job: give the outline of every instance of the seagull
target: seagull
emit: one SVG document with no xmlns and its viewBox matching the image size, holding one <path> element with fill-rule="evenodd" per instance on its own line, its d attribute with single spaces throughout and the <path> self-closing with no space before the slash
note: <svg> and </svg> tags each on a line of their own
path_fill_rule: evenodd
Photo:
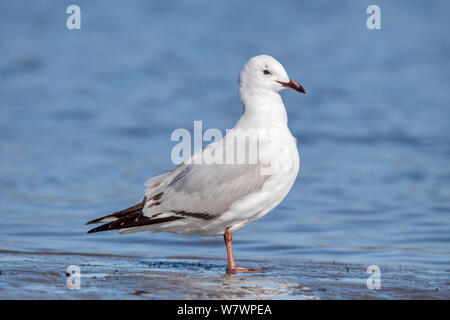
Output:
<svg viewBox="0 0 450 320">
<path fill-rule="evenodd" d="M 267 268 L 250 268 L 237 266 L 233 256 L 232 245 L 232 234 L 252 222 L 264 216 L 276 207 L 290 191 L 296 179 L 300 164 L 297 142 L 289 130 L 287 113 L 279 92 L 284 89 L 292 89 L 302 93 L 306 93 L 302 86 L 289 78 L 283 66 L 273 57 L 266 55 L 260 55 L 251 58 L 240 71 L 238 90 L 244 111 L 234 128 L 228 132 L 221 140 L 213 142 L 171 170 L 157 175 L 147 180 L 144 198 L 136 205 L 91 221 L 86 224 L 104 223 L 87 233 L 115 230 L 120 234 L 125 234 L 149 230 L 153 231 L 206 236 L 223 236 L 227 253 L 227 275 L 239 272 L 261 272 Z M 245 157 L 239 159 L 239 153 L 235 150 L 241 150 Z M 251 157 L 256 149 L 257 156 Z M 257 148 L 250 149 L 255 143 Z M 243 134 L 245 139 L 239 139 Z"/>
</svg>

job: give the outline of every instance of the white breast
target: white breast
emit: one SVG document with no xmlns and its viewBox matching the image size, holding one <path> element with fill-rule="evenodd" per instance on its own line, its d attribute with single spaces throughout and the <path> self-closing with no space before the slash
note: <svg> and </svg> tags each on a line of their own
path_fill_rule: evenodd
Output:
<svg viewBox="0 0 450 320">
<path fill-rule="evenodd" d="M 280 136 L 275 148 L 270 150 L 272 155 L 273 173 L 264 184 L 260 191 L 251 194 L 235 202 L 226 213 L 211 223 L 217 226 L 217 229 L 210 225 L 209 231 L 216 230 L 220 232 L 221 228 L 225 225 L 230 228 L 231 232 L 241 229 L 253 221 L 259 219 L 271 211 L 281 202 L 291 189 L 298 175 L 300 162 L 295 138 L 288 131 L 288 134 L 284 133 Z"/>
</svg>

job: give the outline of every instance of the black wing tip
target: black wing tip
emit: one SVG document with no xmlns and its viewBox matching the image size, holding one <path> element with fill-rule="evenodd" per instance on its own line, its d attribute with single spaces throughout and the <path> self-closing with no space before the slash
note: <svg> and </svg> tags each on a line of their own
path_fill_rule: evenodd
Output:
<svg viewBox="0 0 450 320">
<path fill-rule="evenodd" d="M 97 232 L 95 229 L 97 228 L 94 228 L 90 230 L 86 233 L 88 234 Z"/>
<path fill-rule="evenodd" d="M 97 218 L 99 219 L 95 219 L 90 221 L 84 224 L 86 225 L 95 224 L 100 222 L 103 218 Z"/>
<path fill-rule="evenodd" d="M 104 222 L 108 222 L 106 221 L 101 221 L 107 218 L 116 218 L 116 221 L 117 220 L 130 214 L 134 214 L 138 212 L 141 212 L 145 204 L 145 197 L 144 200 L 135 205 L 120 211 L 101 217 L 90 221 L 84 224 L 86 225 L 95 224 Z"/>
<path fill-rule="evenodd" d="M 102 225 L 94 228 L 88 231 L 87 234 L 99 232 L 106 231 L 114 230 L 115 229 L 111 229 L 111 224 L 109 223 Z"/>
<path fill-rule="evenodd" d="M 127 221 L 124 219 L 115 221 L 101 225 L 88 231 L 87 233 L 93 233 L 107 231 L 126 229 L 131 228 L 157 224 L 162 223 L 173 221 L 186 218 L 184 217 L 169 217 L 154 219 L 144 217 L 143 219 L 137 221 L 133 219 L 133 221 Z"/>
</svg>

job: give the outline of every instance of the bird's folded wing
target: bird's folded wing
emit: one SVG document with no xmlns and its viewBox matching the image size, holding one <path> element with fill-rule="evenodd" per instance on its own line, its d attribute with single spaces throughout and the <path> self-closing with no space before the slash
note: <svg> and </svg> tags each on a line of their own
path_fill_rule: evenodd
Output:
<svg viewBox="0 0 450 320">
<path fill-rule="evenodd" d="M 202 215 L 205 217 L 214 217 L 226 212 L 233 203 L 249 194 L 259 191 L 265 182 L 270 176 L 261 174 L 262 165 L 256 165 L 237 164 L 233 165 L 221 164 L 187 164 L 179 167 L 172 175 L 168 177 L 167 181 L 161 182 L 163 188 L 156 187 L 156 191 L 150 185 L 147 190 L 145 206 L 142 210 L 145 216 L 150 217 L 155 214 L 171 212 L 179 216 Z"/>
<path fill-rule="evenodd" d="M 211 220 L 226 212 L 234 203 L 248 195 L 259 191 L 270 176 L 262 174 L 263 164 L 195 164 L 188 161 L 171 170 L 150 178 L 146 184 L 147 188 L 143 200 L 133 207 L 93 220 L 87 223 L 107 223 L 88 232 L 108 231 L 116 229 L 120 230 L 164 223 L 182 219 Z"/>
</svg>

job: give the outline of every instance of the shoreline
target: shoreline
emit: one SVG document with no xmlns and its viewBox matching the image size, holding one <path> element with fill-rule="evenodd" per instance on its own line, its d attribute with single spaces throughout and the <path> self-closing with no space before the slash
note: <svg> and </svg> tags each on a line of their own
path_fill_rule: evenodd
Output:
<svg viewBox="0 0 450 320">
<path fill-rule="evenodd" d="M 0 249 L 0 299 L 208 299 L 399 299 L 449 299 L 450 295 L 448 271 L 444 270 L 414 268 L 410 266 L 400 266 L 380 265 L 381 273 L 381 289 L 367 289 L 367 267 L 360 264 L 332 262 L 297 261 L 289 262 L 278 260 L 265 261 L 247 260 L 240 260 L 242 265 L 258 267 L 269 266 L 269 271 L 261 273 L 225 275 L 226 260 L 212 259 L 196 257 L 160 257 L 124 256 L 108 254 L 80 253 L 20 252 Z M 68 266 L 78 266 L 80 271 L 80 289 L 74 291 L 67 288 Z"/>
</svg>

